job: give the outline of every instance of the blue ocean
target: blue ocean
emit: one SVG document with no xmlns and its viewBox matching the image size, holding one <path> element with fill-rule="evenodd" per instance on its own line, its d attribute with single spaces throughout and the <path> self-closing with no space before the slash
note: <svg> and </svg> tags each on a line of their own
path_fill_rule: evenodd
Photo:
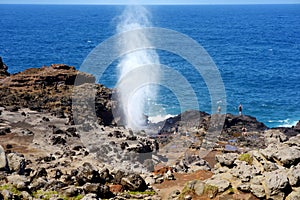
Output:
<svg viewBox="0 0 300 200">
<path fill-rule="evenodd" d="M 213 5 L 191 6 L 146 6 L 153 26 L 175 30 L 192 38 L 205 48 L 219 69 L 226 90 L 227 106 L 227 112 L 238 114 L 238 105 L 242 102 L 244 114 L 253 116 L 270 127 L 294 125 L 300 118 L 300 4 L 295 5 Z M 75 66 L 78 70 L 89 53 L 99 44 L 115 34 L 119 15 L 124 11 L 124 6 L 90 6 L 78 5 L 74 6 L 60 5 L 0 5 L 0 55 L 8 66 L 10 73 L 17 73 L 31 67 L 39 67 L 56 63 L 63 63 Z M 198 98 L 200 110 L 211 113 L 211 105 L 209 92 L 202 77 L 197 74 L 186 60 L 169 52 L 158 50 L 160 63 L 172 67 L 185 77 L 192 86 Z M 164 113 L 174 115 L 180 113 L 180 107 L 175 95 L 167 89 L 161 89 L 158 98 Z M 113 88 L 118 80 L 116 67 L 117 59 L 105 72 L 100 81 L 104 85 Z"/>
</svg>

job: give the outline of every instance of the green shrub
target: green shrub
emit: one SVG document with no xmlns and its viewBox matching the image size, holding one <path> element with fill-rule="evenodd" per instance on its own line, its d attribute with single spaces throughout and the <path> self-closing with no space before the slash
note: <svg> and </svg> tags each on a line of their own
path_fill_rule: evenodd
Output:
<svg viewBox="0 0 300 200">
<path fill-rule="evenodd" d="M 20 191 L 14 186 L 10 184 L 7 184 L 0 186 L 0 191 L 3 190 L 7 190 L 14 194 L 15 195 L 19 195 L 17 196 L 21 195 L 21 191 Z"/>
<path fill-rule="evenodd" d="M 33 197 L 36 198 L 41 198 L 45 200 L 49 200 L 50 198 L 55 196 L 58 197 L 59 195 L 57 191 L 50 191 L 38 190 L 34 192 L 33 193 Z"/>
<path fill-rule="evenodd" d="M 52 197 L 55 197 L 60 198 L 64 200 L 79 200 L 83 198 L 84 196 L 81 194 L 78 195 L 74 197 L 67 197 L 63 195 L 61 195 L 56 191 L 50 191 L 38 190 L 33 193 L 33 197 L 38 199 L 42 198 L 44 200 L 48 200 Z"/>
<path fill-rule="evenodd" d="M 252 165 L 253 161 L 253 157 L 248 153 L 244 153 L 246 154 L 241 154 L 238 159 L 242 161 L 244 161 L 250 165 Z"/>
<path fill-rule="evenodd" d="M 142 191 L 144 192 L 140 191 L 131 191 L 127 192 L 128 194 L 133 195 L 137 195 L 141 194 L 141 195 L 145 194 L 150 195 L 155 195 L 156 193 L 156 192 L 152 190 L 151 191 L 147 190 L 149 191 Z"/>
<path fill-rule="evenodd" d="M 218 187 L 213 185 L 206 184 L 204 187 L 204 194 L 208 195 L 211 199 L 212 198 L 216 196 L 218 192 Z"/>
<path fill-rule="evenodd" d="M 193 189 L 189 186 L 189 182 L 188 181 L 185 185 L 185 186 L 182 190 L 178 198 L 180 200 L 184 200 L 184 197 L 187 195 L 194 195 L 195 193 L 194 189 Z"/>
<path fill-rule="evenodd" d="M 234 188 L 230 187 L 231 188 L 228 188 L 227 192 L 228 190 L 228 194 L 234 194 Z"/>
</svg>

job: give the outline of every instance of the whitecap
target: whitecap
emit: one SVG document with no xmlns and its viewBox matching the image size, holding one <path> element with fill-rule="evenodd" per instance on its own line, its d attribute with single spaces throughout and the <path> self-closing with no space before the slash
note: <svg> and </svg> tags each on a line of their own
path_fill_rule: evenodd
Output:
<svg viewBox="0 0 300 200">
<path fill-rule="evenodd" d="M 150 122 L 155 123 L 157 123 L 163 121 L 167 119 L 176 116 L 174 115 L 168 114 L 166 115 L 161 115 L 151 116 L 148 118 Z"/>
<path fill-rule="evenodd" d="M 288 118 L 289 119 L 282 120 L 278 120 L 279 123 L 282 123 L 278 126 L 281 127 L 291 127 L 296 125 L 298 121 L 295 121 Z"/>
</svg>

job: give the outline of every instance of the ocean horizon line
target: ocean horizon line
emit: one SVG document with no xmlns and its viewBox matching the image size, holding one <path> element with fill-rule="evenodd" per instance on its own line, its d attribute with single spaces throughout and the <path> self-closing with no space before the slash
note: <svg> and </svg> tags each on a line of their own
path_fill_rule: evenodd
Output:
<svg viewBox="0 0 300 200">
<path fill-rule="evenodd" d="M 206 3 L 208 4 L 203 3 L 195 4 L 166 4 L 128 4 L 108 3 L 98 3 L 100 4 L 92 3 L 84 3 L 80 4 L 80 3 L 75 4 L 61 3 L 16 3 L 1 3 L 0 1 L 0 5 L 54 5 L 73 6 L 99 6 L 126 6 L 133 5 L 154 6 L 261 6 L 268 5 L 266 6 L 275 5 L 300 5 L 300 1 L 299 3 L 295 2 L 291 3 L 240 3 L 238 4 L 234 3 L 220 4 L 214 4 Z"/>
</svg>

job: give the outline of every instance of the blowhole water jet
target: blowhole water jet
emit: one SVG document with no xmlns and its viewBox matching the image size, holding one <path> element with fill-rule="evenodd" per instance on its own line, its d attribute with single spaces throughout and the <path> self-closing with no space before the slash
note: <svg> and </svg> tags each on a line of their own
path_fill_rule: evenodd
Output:
<svg viewBox="0 0 300 200">
<path fill-rule="evenodd" d="M 128 128 L 136 130 L 144 128 L 146 124 L 145 115 L 145 109 L 148 99 L 156 100 L 157 87 L 149 84 L 144 85 L 143 83 L 158 82 L 160 72 L 159 67 L 159 57 L 155 50 L 149 49 L 136 49 L 136 50 L 128 52 L 121 57 L 117 66 L 119 74 L 117 90 L 118 95 L 119 109 L 123 119 L 123 124 Z M 145 7 L 138 5 L 131 5 L 126 7 L 120 18 L 119 16 L 120 21 L 117 27 L 117 32 L 120 33 L 152 26 L 149 19 L 149 14 Z M 126 34 L 126 37 L 119 41 L 118 46 L 121 50 L 128 49 L 133 49 L 140 44 L 152 45 L 147 36 L 147 32 L 143 31 L 139 31 L 131 34 Z M 134 70 L 145 65 L 150 66 L 141 74 L 135 74 Z M 132 87 L 136 84 L 137 81 L 142 86 L 132 91 Z M 124 78 L 131 80 L 129 81 L 123 81 Z"/>
</svg>

